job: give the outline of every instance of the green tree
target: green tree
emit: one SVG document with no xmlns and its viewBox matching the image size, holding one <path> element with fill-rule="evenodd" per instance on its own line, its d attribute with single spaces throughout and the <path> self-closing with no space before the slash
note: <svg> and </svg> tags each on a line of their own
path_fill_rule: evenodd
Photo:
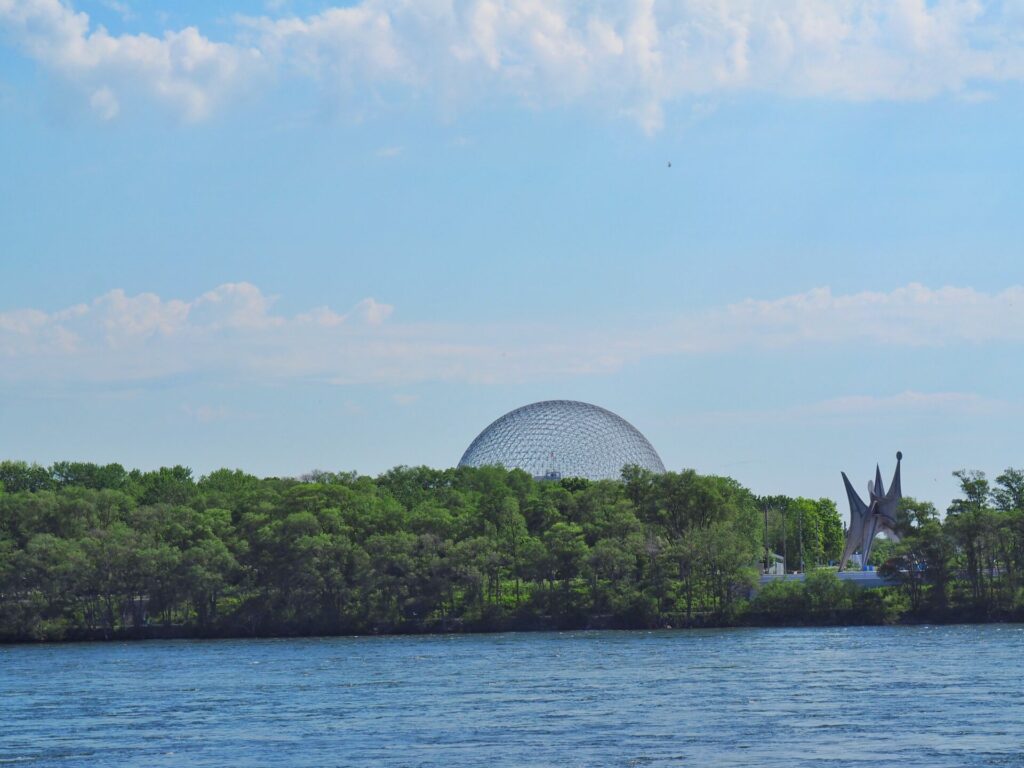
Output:
<svg viewBox="0 0 1024 768">
<path fill-rule="evenodd" d="M 31 464 L 21 461 L 0 461 L 0 482 L 3 486 L 6 493 L 33 492 L 48 489 L 53 485 L 49 472 L 38 464 Z"/>
<path fill-rule="evenodd" d="M 1006 512 L 1024 509 L 1024 471 L 1012 468 L 1008 468 L 996 478 L 996 487 L 991 490 L 991 497 L 993 505 L 1001 511 Z"/>
</svg>

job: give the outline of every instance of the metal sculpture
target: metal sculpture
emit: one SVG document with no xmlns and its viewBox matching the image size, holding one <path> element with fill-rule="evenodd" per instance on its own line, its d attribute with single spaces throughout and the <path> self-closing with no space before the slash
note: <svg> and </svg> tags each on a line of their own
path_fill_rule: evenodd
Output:
<svg viewBox="0 0 1024 768">
<path fill-rule="evenodd" d="M 594 480 L 620 478 L 623 466 L 636 465 L 656 473 L 664 472 L 664 465 L 652 445 L 637 429 L 616 414 L 594 405 L 575 401 L 555 400 L 534 403 L 509 412 L 488 426 L 470 445 L 459 462 L 459 466 L 475 466 L 498 465 L 525 470 L 535 477 L 552 479 L 576 477 Z"/>
<path fill-rule="evenodd" d="M 850 483 L 850 478 L 843 472 L 843 481 L 846 486 L 846 496 L 850 501 L 850 526 L 846 532 L 846 545 L 843 549 L 843 558 L 840 562 L 839 569 L 844 570 L 851 556 L 859 549 L 861 553 L 861 562 L 866 563 L 871 554 L 871 547 L 879 534 L 885 534 L 894 541 L 899 542 L 899 535 L 896 531 L 896 511 L 903 496 L 899 470 L 903 456 L 902 452 L 896 451 L 896 470 L 888 491 L 882 481 L 882 471 L 878 465 L 874 465 L 874 482 L 867 482 L 868 505 L 864 503 Z"/>
<path fill-rule="evenodd" d="M 867 564 L 875 536 L 880 533 L 885 533 L 895 541 L 899 541 L 899 536 L 896 530 L 896 514 L 899 503 L 902 498 L 900 465 L 903 453 L 896 452 L 897 464 L 893 479 L 887 492 L 884 486 L 878 465 L 874 482 L 869 482 L 869 503 L 865 504 L 853 488 L 845 472 L 841 472 L 851 509 L 851 522 L 846 534 L 846 540 L 839 570 L 843 570 L 852 555 L 859 549 L 862 554 L 862 563 Z"/>
</svg>

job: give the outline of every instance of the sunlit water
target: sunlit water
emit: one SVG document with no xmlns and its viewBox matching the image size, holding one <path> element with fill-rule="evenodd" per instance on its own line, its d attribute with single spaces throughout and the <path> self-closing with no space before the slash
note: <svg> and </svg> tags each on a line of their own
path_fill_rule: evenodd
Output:
<svg viewBox="0 0 1024 768">
<path fill-rule="evenodd" d="M 0 648 L 0 762 L 31 765 L 248 766 L 770 766 L 1024 766 L 1024 626 L 991 626 L 566 633 L 293 640 L 183 641 Z"/>
</svg>

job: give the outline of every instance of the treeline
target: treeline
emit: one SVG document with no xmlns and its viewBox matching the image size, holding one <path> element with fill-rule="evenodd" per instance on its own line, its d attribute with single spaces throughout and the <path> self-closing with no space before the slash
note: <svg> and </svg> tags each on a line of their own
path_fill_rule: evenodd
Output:
<svg viewBox="0 0 1024 768">
<path fill-rule="evenodd" d="M 837 581 L 834 571 L 814 568 L 833 563 L 842 550 L 843 527 L 831 501 L 755 495 L 734 480 L 687 471 L 657 475 L 628 467 L 620 481 L 536 481 L 523 472 L 492 468 L 397 468 L 375 478 L 320 471 L 301 478 L 262 478 L 224 469 L 198 479 L 184 466 L 143 473 L 112 465 L 61 462 L 49 467 L 0 461 L 0 640 L 197 636 L 245 636 L 600 627 L 720 626 L 747 623 L 854 623 L 911 620 L 984 620 L 1024 618 L 1024 473 L 1010 469 L 991 483 L 979 472 L 957 472 L 963 492 L 941 521 L 932 504 L 906 499 L 899 512 L 900 543 L 877 542 L 872 559 L 898 586 L 868 590 Z M 802 561 L 809 574 L 805 583 L 776 582 L 754 591 L 767 551 L 786 552 L 792 570 Z"/>
<path fill-rule="evenodd" d="M 900 543 L 882 542 L 871 556 L 883 572 L 902 582 L 910 614 L 925 617 L 980 620 L 991 619 L 1024 619 L 1024 471 L 1008 468 L 991 483 L 983 472 L 961 470 L 954 473 L 960 484 L 962 497 L 953 500 L 942 521 L 931 503 L 905 500 L 901 510 L 898 528 Z"/>
<path fill-rule="evenodd" d="M 759 623 L 883 623 L 899 621 L 932 622 L 975 621 L 1024 621 L 1024 471 L 1008 468 L 991 483 L 983 472 L 961 470 L 953 473 L 960 483 L 961 497 L 952 501 L 942 520 L 933 504 L 904 497 L 897 514 L 898 543 L 883 539 L 875 542 L 870 562 L 897 587 L 863 590 L 826 571 L 808 574 L 806 582 L 776 582 L 761 588 L 746 618 Z"/>
<path fill-rule="evenodd" d="M 398 468 L 376 477 L 318 472 L 302 478 L 259 478 L 237 471 L 219 470 L 197 480 L 184 466 L 131 473 L 120 466 L 62 462 L 47 467 L 4 461 L 0 466 L 0 633 L 7 640 L 176 635 L 281 635 L 595 626 L 641 627 L 734 621 L 743 612 L 762 559 L 766 504 L 732 479 L 687 472 L 654 475 L 632 467 L 619 482 L 539 482 L 522 472 L 497 468 L 459 469 Z M 820 563 L 837 556 L 843 535 L 838 515 L 830 501 L 772 498 L 768 536 Z"/>
</svg>

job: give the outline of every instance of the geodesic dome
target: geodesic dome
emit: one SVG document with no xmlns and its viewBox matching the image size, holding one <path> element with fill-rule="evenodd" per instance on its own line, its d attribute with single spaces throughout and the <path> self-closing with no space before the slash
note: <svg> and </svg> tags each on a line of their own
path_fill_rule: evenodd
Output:
<svg viewBox="0 0 1024 768">
<path fill-rule="evenodd" d="M 483 430 L 470 445 L 459 462 L 459 466 L 474 466 L 500 465 L 508 469 L 519 468 L 536 477 L 579 477 L 594 480 L 620 478 L 622 467 L 634 464 L 659 474 L 665 471 L 662 461 L 648 440 L 632 425 L 614 413 L 594 405 L 575 401 L 553 400 L 533 403 L 507 413 Z"/>
</svg>

